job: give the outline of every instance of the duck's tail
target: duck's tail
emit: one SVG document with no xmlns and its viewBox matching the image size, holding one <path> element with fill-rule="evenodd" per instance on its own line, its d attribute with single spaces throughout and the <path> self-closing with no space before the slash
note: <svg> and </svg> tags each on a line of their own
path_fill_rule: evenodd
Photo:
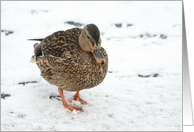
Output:
<svg viewBox="0 0 194 132">
<path fill-rule="evenodd" d="M 44 39 L 40 38 L 42 39 L 28 39 L 26 40 L 35 41 L 42 41 Z"/>
<path fill-rule="evenodd" d="M 36 63 L 36 57 L 37 56 L 33 55 L 30 60 L 31 63 Z"/>
<path fill-rule="evenodd" d="M 42 43 L 38 44 L 40 43 L 35 43 L 34 46 L 34 54 L 36 54 L 32 56 L 30 60 L 30 62 L 35 63 L 37 62 L 39 56 L 42 56 L 42 51 L 41 46 L 42 48 Z"/>
</svg>

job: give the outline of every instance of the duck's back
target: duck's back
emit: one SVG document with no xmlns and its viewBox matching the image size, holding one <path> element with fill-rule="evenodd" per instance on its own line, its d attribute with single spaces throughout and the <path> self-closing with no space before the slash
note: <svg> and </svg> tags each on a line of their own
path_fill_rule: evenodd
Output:
<svg viewBox="0 0 194 132">
<path fill-rule="evenodd" d="M 58 31 L 48 36 L 41 42 L 42 52 L 43 55 L 52 55 L 58 57 L 65 57 L 66 54 L 68 54 L 68 52 L 74 52 L 77 47 L 78 49 L 78 39 L 82 29 L 78 28 L 75 28 L 64 31 Z"/>
</svg>

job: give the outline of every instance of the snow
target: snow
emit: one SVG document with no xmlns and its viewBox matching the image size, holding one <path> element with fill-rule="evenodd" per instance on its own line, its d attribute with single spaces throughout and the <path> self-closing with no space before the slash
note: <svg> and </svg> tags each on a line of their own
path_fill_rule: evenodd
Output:
<svg viewBox="0 0 194 132">
<path fill-rule="evenodd" d="M 182 131 L 182 27 L 182 1 L 115 1 L 83 1 L 79 2 L 75 1 L 1 1 L 1 30 L 13 31 L 12 34 L 6 35 L 5 32 L 1 32 L 1 93 L 10 94 L 10 97 L 1 98 L 1 131 L 11 130 L 22 131 L 39 130 L 54 131 L 58 130 L 63 131 L 143 131 Z M 40 71 L 36 65 L 29 62 L 33 52 L 33 46 L 34 42 L 26 40 L 33 38 L 42 38 L 56 31 L 69 29 L 75 27 L 64 22 L 72 21 L 84 24 L 81 27 L 89 23 L 95 23 L 99 28 L 101 32 L 102 46 L 106 49 L 109 59 L 108 73 L 104 81 L 99 85 L 91 89 L 81 90 L 80 97 L 89 103 L 83 104 L 75 100 L 68 104 L 82 107 L 83 112 L 81 113 L 75 111 L 71 112 L 64 108 L 61 98 L 50 98 L 50 96 L 59 96 L 57 87 L 46 82 L 40 75 Z M 70 101 L 75 93 L 64 91 L 65 99 Z M 18 83 L 36 81 L 38 83 L 30 83 L 23 85 Z M 137 76 L 139 75 L 145 76 L 150 75 L 150 77 L 144 78 Z M 115 24 L 122 24 L 122 27 L 116 27 Z M 153 77 L 154 74 L 159 74 L 159 77 Z M 161 35 L 168 36 L 162 39 Z"/>
</svg>

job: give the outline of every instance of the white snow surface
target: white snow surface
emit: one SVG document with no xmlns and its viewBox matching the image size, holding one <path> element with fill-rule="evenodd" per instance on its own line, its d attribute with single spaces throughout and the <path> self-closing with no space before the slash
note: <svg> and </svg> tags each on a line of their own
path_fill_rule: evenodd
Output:
<svg viewBox="0 0 194 132">
<path fill-rule="evenodd" d="M 34 1 L 1 1 L 1 30 L 6 30 L 13 31 L 13 34 L 5 35 L 5 32 L 1 32 L 1 94 L 10 94 L 10 97 L 1 98 L 1 131 L 10 131 L 14 130 L 21 131 L 35 130 L 58 131 L 152 131 L 182 131 L 182 13 L 182 2 L 180 1 L 115 1 L 83 1 L 79 2 L 75 1 L 46 1 L 42 2 Z M 50 98 L 51 95 L 59 95 L 57 87 L 50 84 L 41 77 L 40 72 L 36 64 L 29 62 L 33 52 L 33 45 L 37 41 L 27 41 L 27 39 L 38 38 L 43 38 L 51 34 L 56 31 L 69 29 L 75 26 L 64 23 L 68 21 L 72 21 L 82 23 L 81 29 L 87 24 L 92 23 L 96 24 L 101 32 L 102 46 L 106 49 L 109 59 L 109 63 L 107 76 L 101 84 L 93 88 L 80 91 L 80 97 L 89 103 L 84 105 L 77 101 L 69 102 L 69 105 L 82 107 L 84 111 L 81 113 L 75 111 L 71 113 L 68 109 L 65 109 L 61 99 Z M 64 96 L 68 102 L 72 99 L 75 92 L 64 91 Z M 153 75 L 159 74 L 158 78 L 152 76 L 145 78 L 140 77 L 137 75 Z M 25 85 L 19 85 L 20 82 L 37 81 L 37 83 L 29 83 Z M 119 23 L 123 25 L 119 28 L 114 25 Z M 159 36 L 164 35 L 168 37 L 164 39 Z M 146 37 L 146 34 L 152 35 L 152 37 Z M 126 25 L 131 23 L 131 27 Z M 145 35 L 143 38 L 139 36 Z"/>
</svg>

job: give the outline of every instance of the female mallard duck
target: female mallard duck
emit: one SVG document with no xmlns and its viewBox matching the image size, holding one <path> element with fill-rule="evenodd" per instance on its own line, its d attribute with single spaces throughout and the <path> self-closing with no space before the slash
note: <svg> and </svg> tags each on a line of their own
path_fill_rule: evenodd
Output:
<svg viewBox="0 0 194 132">
<path fill-rule="evenodd" d="M 80 111 L 80 107 L 69 106 L 65 99 L 63 94 L 63 90 L 70 91 L 77 91 L 72 100 L 82 101 L 87 104 L 87 102 L 83 100 L 79 97 L 79 90 L 86 89 L 94 87 L 100 84 L 106 76 L 108 67 L 108 57 L 105 49 L 101 47 L 101 41 L 100 34 L 99 30 L 97 26 L 93 24 L 87 24 L 83 29 L 79 28 L 75 28 L 64 31 L 59 31 L 52 34 L 43 39 L 33 39 L 36 40 L 41 40 L 40 44 L 34 44 L 34 54 L 31 59 L 31 61 L 37 64 L 41 72 L 42 77 L 47 81 L 52 84 L 57 86 L 61 97 L 63 101 L 64 106 L 72 112 L 73 110 Z"/>
</svg>

